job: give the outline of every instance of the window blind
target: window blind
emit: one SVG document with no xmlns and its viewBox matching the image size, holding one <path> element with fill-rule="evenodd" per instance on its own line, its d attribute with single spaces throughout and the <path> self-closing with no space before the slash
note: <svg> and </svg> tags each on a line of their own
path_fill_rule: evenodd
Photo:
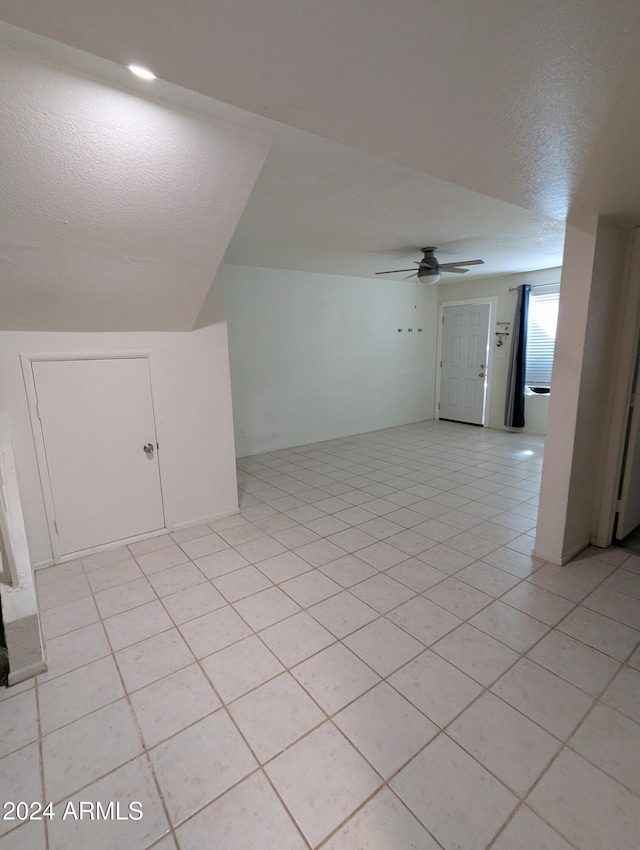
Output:
<svg viewBox="0 0 640 850">
<path fill-rule="evenodd" d="M 526 377 L 525 382 L 527 386 L 550 388 L 555 344 L 559 299 L 559 287 L 553 287 L 552 291 L 546 287 L 543 291 L 532 291 L 530 296 L 527 335 L 526 360 Z"/>
</svg>

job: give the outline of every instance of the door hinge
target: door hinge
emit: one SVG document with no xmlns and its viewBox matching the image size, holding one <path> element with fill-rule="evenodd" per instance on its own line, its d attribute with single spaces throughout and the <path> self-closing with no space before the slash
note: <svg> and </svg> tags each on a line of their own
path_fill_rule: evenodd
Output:
<svg viewBox="0 0 640 850">
<path fill-rule="evenodd" d="M 40 404 L 36 403 L 36 410 L 37 418 L 41 421 L 42 421 L 39 405 Z"/>
<path fill-rule="evenodd" d="M 440 410 L 440 403 L 438 403 L 438 410 Z"/>
<path fill-rule="evenodd" d="M 54 517 L 53 523 L 55 530 L 56 533 L 59 537 L 59 532 L 56 519 Z"/>
<path fill-rule="evenodd" d="M 443 361 L 441 359 L 440 362 L 440 368 L 442 368 Z"/>
<path fill-rule="evenodd" d="M 444 314 L 441 319 L 442 324 L 444 324 Z"/>
<path fill-rule="evenodd" d="M 621 500 L 617 500 L 616 503 L 615 508 L 616 512 L 620 512 L 621 511 L 623 506 Z"/>
<path fill-rule="evenodd" d="M 631 393 L 630 400 L 630 407 L 634 407 L 636 404 L 637 399 L 637 395 L 634 391 L 634 393 Z"/>
</svg>

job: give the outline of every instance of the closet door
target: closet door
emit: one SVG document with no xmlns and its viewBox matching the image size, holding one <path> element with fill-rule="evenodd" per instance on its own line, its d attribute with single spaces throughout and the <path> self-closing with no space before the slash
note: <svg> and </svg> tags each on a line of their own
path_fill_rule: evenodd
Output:
<svg viewBox="0 0 640 850">
<path fill-rule="evenodd" d="M 165 524 L 157 452 L 156 432 L 148 360 L 147 356 L 115 359 L 60 360 L 32 361 L 37 400 L 37 414 L 42 432 L 46 457 L 45 476 L 50 485 L 55 515 L 54 526 L 59 542 L 59 552 L 62 556 L 163 528 Z"/>
</svg>

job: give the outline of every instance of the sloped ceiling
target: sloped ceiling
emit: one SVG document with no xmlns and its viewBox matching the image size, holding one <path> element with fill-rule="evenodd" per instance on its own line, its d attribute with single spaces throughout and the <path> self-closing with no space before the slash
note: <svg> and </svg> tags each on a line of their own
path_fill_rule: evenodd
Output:
<svg viewBox="0 0 640 850">
<path fill-rule="evenodd" d="M 192 330 L 272 141 L 268 135 L 169 107 L 33 57 L 5 49 L 0 54 L 0 111 L 3 115 L 3 157 L 0 186 L 3 209 L 0 239 L 0 329 L 97 331 L 120 330 Z"/>
<path fill-rule="evenodd" d="M 438 244 L 441 260 L 483 258 L 487 264 L 469 271 L 468 278 L 556 266 L 561 262 L 564 220 L 570 213 L 605 213 L 630 224 L 640 223 L 640 170 L 636 166 L 640 105 L 635 90 L 640 74 L 640 7 L 635 0 L 619 0 L 614 7 L 591 0 L 531 3 L 527 0 L 383 0 L 373 3 L 345 0 L 293 4 L 285 0 L 164 1 L 0 0 L 10 53 L 1 70 L 2 108 L 10 111 L 0 188 L 5 206 L 0 249 L 1 327 L 16 329 L 184 329 L 192 326 L 226 248 L 226 262 L 366 277 L 381 269 L 410 267 L 424 243 Z M 148 88 L 125 80 L 131 60 L 149 66 L 161 77 Z M 274 144 L 252 192 L 268 144 L 265 134 L 274 137 Z"/>
<path fill-rule="evenodd" d="M 135 60 L 152 67 L 161 79 L 480 193 L 562 220 L 575 207 L 636 220 L 640 210 L 640 170 L 629 160 L 640 131 L 640 102 L 634 93 L 640 74 L 640 4 L 635 0 L 602 3 L 597 0 L 428 0 L 325 0 L 318 2 L 231 0 L 204 3 L 199 0 L 111 0 L 107 3 L 94 0 L 0 0 L 0 19 L 124 65 Z"/>
<path fill-rule="evenodd" d="M 225 263 L 365 277 L 394 268 L 407 269 L 422 256 L 419 249 L 427 244 L 437 246 L 440 261 L 482 258 L 486 263 L 471 268 L 464 279 L 561 266 L 564 237 L 564 222 L 471 191 L 321 138 L 272 123 L 267 125 L 275 140 L 225 256 Z M 401 281 L 407 274 L 396 274 L 383 276 Z M 444 276 L 443 282 L 460 276 Z"/>
</svg>

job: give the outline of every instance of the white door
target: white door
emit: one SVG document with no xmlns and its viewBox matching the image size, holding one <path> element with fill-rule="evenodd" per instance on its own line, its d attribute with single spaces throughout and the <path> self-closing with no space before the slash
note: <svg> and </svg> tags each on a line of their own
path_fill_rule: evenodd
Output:
<svg viewBox="0 0 640 850">
<path fill-rule="evenodd" d="M 51 489 L 61 556 L 164 528 L 164 521 L 148 358 L 135 358 L 43 361 L 32 361 L 37 400 L 37 413 L 41 423 L 46 459 L 47 473 Z"/>
<path fill-rule="evenodd" d="M 439 418 L 473 424 L 483 424 L 485 401 L 489 331 L 490 304 L 466 304 L 458 306 L 444 307 L 443 316 L 442 349 Z"/>
<path fill-rule="evenodd" d="M 617 539 L 623 539 L 640 525 L 640 441 L 639 437 L 640 423 L 640 398 L 638 394 L 640 390 L 640 348 L 635 370 L 629 415 L 626 445 L 624 454 L 617 522 L 615 535 Z"/>
</svg>

